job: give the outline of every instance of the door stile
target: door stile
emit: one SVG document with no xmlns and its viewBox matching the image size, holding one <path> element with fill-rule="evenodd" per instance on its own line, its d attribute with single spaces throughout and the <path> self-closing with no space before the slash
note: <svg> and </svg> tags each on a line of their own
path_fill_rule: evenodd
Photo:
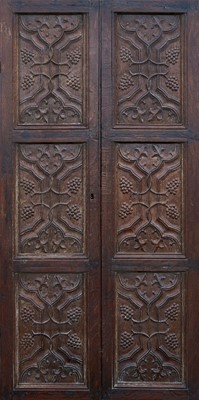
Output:
<svg viewBox="0 0 199 400">
<path fill-rule="evenodd" d="M 0 376 L 2 395 L 5 398 L 9 398 L 12 386 L 12 381 L 10 378 L 12 375 L 12 363 L 9 362 L 13 355 L 12 340 L 13 342 L 13 294 L 12 285 L 7 283 L 12 281 L 12 268 L 11 264 L 12 244 L 11 240 L 12 224 L 12 210 L 11 212 L 13 182 L 12 177 L 12 146 L 9 139 L 11 130 L 11 124 L 9 120 L 9 107 L 7 106 L 11 101 L 11 74 L 5 74 L 6 69 L 5 65 L 10 65 L 12 68 L 12 61 L 10 57 L 12 53 L 12 48 L 10 39 L 12 20 L 5 5 L 5 2 L 1 2 L 1 90 L 1 152 L 0 156 L 1 162 L 1 183 L 0 187 L 1 209 L 1 265 L 0 276 L 1 298 L 1 371 Z M 10 353 L 8 358 L 8 348 Z"/>
</svg>

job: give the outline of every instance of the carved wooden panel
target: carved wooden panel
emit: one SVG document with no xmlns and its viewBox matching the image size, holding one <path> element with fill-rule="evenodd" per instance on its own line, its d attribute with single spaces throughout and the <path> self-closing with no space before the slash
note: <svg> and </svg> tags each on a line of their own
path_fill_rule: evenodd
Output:
<svg viewBox="0 0 199 400">
<path fill-rule="evenodd" d="M 177 15 L 145 15 L 121 14 L 117 16 L 116 25 L 115 55 L 116 75 L 115 104 L 116 124 L 132 125 L 136 126 L 165 125 L 178 125 L 183 123 L 183 101 L 182 97 L 183 93 L 182 83 L 183 65 L 183 31 L 181 17 Z"/>
<path fill-rule="evenodd" d="M 45 15 L 22 15 L 19 17 L 18 40 L 18 88 L 19 94 L 18 123 L 28 125 L 82 125 L 85 121 L 85 72 L 86 68 L 85 63 L 85 21 L 84 16 L 80 14 L 52 15 Z"/>
<path fill-rule="evenodd" d="M 183 182 L 183 150 L 181 144 L 161 143 L 163 144 L 135 143 L 117 144 L 116 186 L 117 196 L 116 225 L 116 250 L 118 253 L 138 255 L 139 254 L 179 254 L 183 252 L 183 198 L 182 194 Z"/>
<path fill-rule="evenodd" d="M 82 274 L 29 274 L 19 274 L 17 285 L 17 333 L 18 341 L 17 345 L 16 374 L 17 385 L 33 386 L 54 385 L 52 386 L 60 385 L 81 384 L 86 382 L 86 341 L 85 332 L 86 324 L 84 278 Z"/>
<path fill-rule="evenodd" d="M 116 375 L 115 380 L 117 384 L 131 385 L 136 383 L 141 385 L 149 383 L 154 386 L 167 383 L 171 384 L 175 382 L 183 382 L 183 327 L 183 278 L 181 273 L 134 273 L 128 273 L 118 274 L 116 280 L 117 302 L 116 369 Z"/>
<path fill-rule="evenodd" d="M 84 253 L 85 249 L 85 173 L 86 157 L 84 144 L 23 144 L 18 147 L 18 196 L 17 203 L 18 225 L 18 252 L 35 255 L 56 255 Z"/>
</svg>

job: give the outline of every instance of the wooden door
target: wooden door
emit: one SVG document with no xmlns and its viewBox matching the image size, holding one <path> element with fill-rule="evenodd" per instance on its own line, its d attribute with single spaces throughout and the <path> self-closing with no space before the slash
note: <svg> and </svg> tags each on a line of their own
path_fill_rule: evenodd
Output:
<svg viewBox="0 0 199 400">
<path fill-rule="evenodd" d="M 2 365 L 1 374 L 2 384 L 1 399 L 61 399 L 68 398 L 83 399 L 98 398 L 101 369 L 100 317 L 100 252 L 99 197 L 100 181 L 99 168 L 98 71 L 99 67 L 98 54 L 98 26 L 99 22 L 98 1 L 77 1 L 73 2 L 44 0 L 24 1 L 1 1 L 2 97 L 1 167 L 1 270 L 2 336 L 1 347 Z"/>
<path fill-rule="evenodd" d="M 1 400 L 63 399 L 122 400 L 128 399 L 147 400 L 199 400 L 198 372 L 199 357 L 197 352 L 199 327 L 198 308 L 199 211 L 198 136 L 197 84 L 198 72 L 198 4 L 196 0 L 158 2 L 154 1 L 82 0 L 1 0 L 0 38 L 1 141 L 0 152 L 1 178 L 0 194 L 1 210 L 0 270 L 1 300 Z"/>
<path fill-rule="evenodd" d="M 198 79 L 197 55 L 198 21 L 198 3 L 191 1 L 137 1 L 103 0 L 102 13 L 102 197 L 103 208 L 102 217 L 103 240 L 102 244 L 103 280 L 103 388 L 107 399 L 166 400 L 199 398 L 198 356 L 197 352 L 199 323 L 198 314 L 199 249 L 198 222 L 198 185 L 199 181 L 198 162 L 198 96 L 195 86 Z"/>
</svg>

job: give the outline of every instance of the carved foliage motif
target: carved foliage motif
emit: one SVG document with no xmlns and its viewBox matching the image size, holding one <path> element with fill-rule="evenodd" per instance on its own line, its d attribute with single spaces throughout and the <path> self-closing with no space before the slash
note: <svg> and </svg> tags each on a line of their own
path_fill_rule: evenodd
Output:
<svg viewBox="0 0 199 400">
<path fill-rule="evenodd" d="M 24 384 L 34 386 L 49 384 L 57 385 L 64 384 L 77 384 L 84 383 L 86 378 L 85 373 L 86 364 L 85 359 L 86 342 L 85 339 L 85 311 L 84 288 L 84 280 L 82 274 L 45 274 L 20 274 L 18 281 L 18 294 L 17 298 L 18 306 L 17 322 L 18 338 L 18 352 L 16 369 L 17 375 L 17 384 L 22 385 Z"/>
<path fill-rule="evenodd" d="M 183 249 L 183 235 L 182 212 L 183 205 L 182 196 L 182 182 L 183 178 L 182 157 L 182 146 L 179 144 L 142 144 L 129 143 L 117 145 L 117 152 L 117 252 L 136 254 L 182 253 Z"/>
<path fill-rule="evenodd" d="M 82 15 L 74 15 L 21 15 L 19 18 L 19 83 L 19 103 L 18 118 L 20 124 L 33 125 L 80 125 L 84 123 L 85 92 L 83 75 L 84 67 L 84 49 L 85 45 L 84 30 L 84 20 Z"/>
<path fill-rule="evenodd" d="M 85 153 L 84 145 L 80 144 L 24 144 L 19 146 L 18 159 L 19 166 L 18 169 L 18 218 L 19 232 L 18 247 L 19 253 L 29 253 L 37 255 L 42 254 L 64 254 L 83 253 L 85 245 L 85 237 L 84 233 L 85 223 L 85 203 L 84 199 L 85 179 Z"/>
<path fill-rule="evenodd" d="M 126 383 L 127 385 L 134 382 L 142 384 L 149 382 L 154 384 L 165 383 L 183 382 L 183 345 L 182 330 L 183 312 L 182 308 L 183 300 L 183 281 L 181 273 L 134 273 L 128 273 L 118 274 L 117 279 L 117 347 L 116 352 L 117 356 L 116 379 L 116 384 Z"/>
<path fill-rule="evenodd" d="M 117 124 L 134 125 L 174 125 L 183 123 L 182 90 L 182 40 L 183 36 L 180 16 L 176 15 L 146 15 L 120 14 L 117 19 L 116 66 L 117 64 L 116 91 L 116 105 Z"/>
</svg>

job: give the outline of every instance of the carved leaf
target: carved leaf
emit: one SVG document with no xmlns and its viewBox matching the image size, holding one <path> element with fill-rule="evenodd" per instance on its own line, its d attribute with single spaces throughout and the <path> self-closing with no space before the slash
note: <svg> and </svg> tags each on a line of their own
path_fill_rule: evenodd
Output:
<svg viewBox="0 0 199 400">
<path fill-rule="evenodd" d="M 143 383 L 148 383 L 155 388 L 161 383 L 168 383 L 171 385 L 176 383 L 183 382 L 183 360 L 184 356 L 182 327 L 183 313 L 183 281 L 181 273 L 155 273 L 149 272 L 143 273 L 137 272 L 123 272 L 116 275 L 116 327 L 117 331 L 116 336 L 116 365 L 115 382 L 117 386 L 124 383 L 127 387 L 133 383 L 143 386 Z"/>
<path fill-rule="evenodd" d="M 158 126 L 160 125 L 165 126 L 178 125 L 183 123 L 182 84 L 182 64 L 183 62 L 181 54 L 182 24 L 181 19 L 179 15 L 150 15 L 118 14 L 116 24 L 116 57 L 115 61 L 116 75 L 115 96 L 116 100 L 115 105 L 116 125 L 138 126 L 142 125 L 147 126 L 153 125 Z"/>
<path fill-rule="evenodd" d="M 19 210 L 19 253 L 34 254 L 67 254 L 82 253 L 84 250 L 84 240 L 85 201 L 84 195 L 85 175 L 84 170 L 85 166 L 84 151 L 84 146 L 80 144 L 56 144 L 41 145 L 35 144 L 28 145 L 24 144 L 19 147 L 19 159 L 18 172 L 19 179 L 18 198 Z"/>
<path fill-rule="evenodd" d="M 83 275 L 79 274 L 20 274 L 18 280 L 17 328 L 19 335 L 17 346 L 16 368 L 17 374 L 17 384 L 21 387 L 27 386 L 40 387 L 46 384 L 59 384 L 68 387 L 72 384 L 81 384 L 85 382 L 86 376 L 86 366 L 85 353 L 86 349 L 85 326 L 85 304 L 84 281 Z"/>
<path fill-rule="evenodd" d="M 182 228 L 182 210 L 183 206 L 182 181 L 183 168 L 182 163 L 182 149 L 180 144 L 135 144 L 130 143 L 126 144 L 117 144 L 117 202 L 118 206 L 117 229 L 117 253 L 142 254 L 169 253 L 171 254 L 182 253 L 183 246 L 182 239 L 183 235 Z"/>
<path fill-rule="evenodd" d="M 18 32 L 19 44 L 19 55 L 18 59 L 19 71 L 19 86 L 18 123 L 24 125 L 82 125 L 86 117 L 84 112 L 85 94 L 85 68 L 83 55 L 85 46 L 85 42 L 83 22 L 83 16 L 78 14 L 58 15 L 35 15 L 27 14 L 19 17 L 19 28 Z"/>
</svg>

